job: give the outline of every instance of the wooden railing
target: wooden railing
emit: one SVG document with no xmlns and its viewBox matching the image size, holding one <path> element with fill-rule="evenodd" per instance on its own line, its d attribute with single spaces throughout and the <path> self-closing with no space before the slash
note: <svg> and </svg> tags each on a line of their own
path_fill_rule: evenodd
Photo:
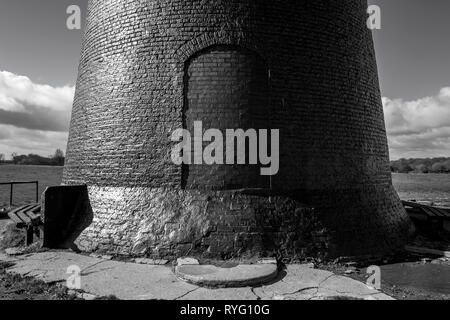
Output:
<svg viewBox="0 0 450 320">
<path fill-rule="evenodd" d="M 37 181 L 17 181 L 13 182 L 0 182 L 0 186 L 5 185 L 10 185 L 10 206 L 14 205 L 13 204 L 13 200 L 14 186 L 15 185 L 34 184 L 36 187 L 36 203 L 40 202 L 39 201 L 39 182 Z"/>
</svg>

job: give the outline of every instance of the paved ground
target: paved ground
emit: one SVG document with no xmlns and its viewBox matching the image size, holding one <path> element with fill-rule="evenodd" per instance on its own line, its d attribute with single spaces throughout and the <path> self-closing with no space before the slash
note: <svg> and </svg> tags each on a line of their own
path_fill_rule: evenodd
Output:
<svg viewBox="0 0 450 320">
<path fill-rule="evenodd" d="M 38 279 L 48 283 L 60 283 L 65 285 L 71 275 L 70 270 L 81 270 L 81 291 L 85 293 L 100 297 L 112 295 L 120 299 L 143 300 L 161 299 L 166 300 L 256 300 L 260 299 L 267 300 L 274 299 L 278 300 L 289 299 L 304 300 L 343 297 L 373 300 L 393 299 L 388 296 L 375 290 L 368 288 L 365 284 L 349 278 L 335 275 L 328 271 L 314 269 L 306 265 L 289 265 L 273 283 L 258 287 L 215 289 L 202 288 L 179 280 L 174 274 L 171 266 L 137 264 L 107 260 L 62 251 L 58 252 L 48 252 L 25 255 L 13 258 L 5 255 L 0 255 L 0 261 L 7 261 L 15 263 L 7 272 Z"/>
</svg>

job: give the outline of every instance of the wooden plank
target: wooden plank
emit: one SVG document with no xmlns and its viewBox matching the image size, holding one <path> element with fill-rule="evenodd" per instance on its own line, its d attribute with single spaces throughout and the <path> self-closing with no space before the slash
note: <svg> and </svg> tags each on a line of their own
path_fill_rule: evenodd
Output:
<svg viewBox="0 0 450 320">
<path fill-rule="evenodd" d="M 34 204 L 29 204 L 27 205 L 26 205 L 19 207 L 17 211 L 16 212 L 16 213 L 23 212 L 34 206 Z"/>
<path fill-rule="evenodd" d="M 408 201 L 402 200 L 402 202 L 405 207 L 409 207 L 415 209 L 419 209 L 424 211 L 428 214 L 432 213 L 434 215 L 440 217 L 450 218 L 450 208 L 441 207 L 424 205 L 419 203 Z"/>
<path fill-rule="evenodd" d="M 22 209 L 17 212 L 19 214 L 26 214 L 26 212 L 33 208 L 36 204 L 28 204 L 30 205 L 23 206 Z"/>
<path fill-rule="evenodd" d="M 405 205 L 415 208 L 419 208 L 423 205 L 420 205 L 419 203 L 408 201 L 403 200 L 402 202 L 404 206 Z"/>
<path fill-rule="evenodd" d="M 15 208 L 10 211 L 11 214 L 14 214 L 21 210 L 22 210 L 23 206 Z"/>
<path fill-rule="evenodd" d="M 26 214 L 33 222 L 37 220 L 40 220 L 40 215 L 36 215 L 30 212 L 27 212 Z"/>
<path fill-rule="evenodd" d="M 443 211 L 450 215 L 450 208 L 448 207 L 436 207 Z"/>
<path fill-rule="evenodd" d="M 27 206 L 23 206 L 16 208 L 10 212 L 9 213 L 8 215 L 15 223 L 19 224 L 28 223 L 26 222 L 30 220 L 28 217 L 26 217 L 25 218 L 20 214 L 23 209 L 30 207 L 30 205 L 25 205 Z"/>
<path fill-rule="evenodd" d="M 19 225 L 19 224 L 23 224 L 23 222 L 15 213 L 9 212 L 8 215 L 10 219 L 14 222 Z"/>
<path fill-rule="evenodd" d="M 430 207 L 429 210 L 431 210 L 436 216 L 440 217 L 444 217 L 444 215 L 439 209 L 432 207 Z"/>
<path fill-rule="evenodd" d="M 40 219 L 40 211 L 41 206 L 39 205 L 34 205 L 34 206 L 26 211 L 25 214 L 30 217 L 31 220 L 36 220 Z M 37 213 L 38 211 L 39 213 Z"/>
<path fill-rule="evenodd" d="M 405 246 L 405 250 L 409 252 L 415 253 L 426 254 L 430 254 L 450 258 L 450 251 L 448 251 L 433 249 L 420 247 L 410 246 Z"/>
<path fill-rule="evenodd" d="M 36 214 L 40 215 L 41 207 L 41 205 L 40 204 L 36 204 L 35 206 L 31 211 L 35 214 Z"/>
<path fill-rule="evenodd" d="M 17 227 L 22 227 L 36 223 L 36 221 L 40 220 L 40 215 L 33 214 L 33 210 L 37 210 L 38 207 L 40 211 L 40 205 L 38 204 L 28 204 L 30 205 L 26 205 L 16 208 L 8 213 L 9 218 L 19 226 Z"/>
<path fill-rule="evenodd" d="M 424 207 L 420 208 L 430 217 L 432 217 L 432 218 L 436 216 L 431 210 L 428 209 L 430 208 Z"/>
<path fill-rule="evenodd" d="M 25 224 L 29 225 L 27 224 L 32 224 L 32 220 L 22 211 L 20 211 L 16 214 Z"/>
<path fill-rule="evenodd" d="M 450 219 L 450 209 L 438 207 L 433 207 L 441 213 L 444 218 L 449 219 Z"/>
<path fill-rule="evenodd" d="M 423 206 L 422 209 L 423 210 L 429 214 L 432 215 L 439 217 L 441 217 L 442 216 L 440 212 L 434 208 L 429 206 Z"/>
</svg>

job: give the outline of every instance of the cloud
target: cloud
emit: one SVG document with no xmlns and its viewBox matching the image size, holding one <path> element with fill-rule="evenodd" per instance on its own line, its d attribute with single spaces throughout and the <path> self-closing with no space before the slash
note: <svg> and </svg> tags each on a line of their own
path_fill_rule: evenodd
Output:
<svg viewBox="0 0 450 320">
<path fill-rule="evenodd" d="M 395 159 L 400 158 L 421 157 L 426 158 L 431 157 L 450 156 L 450 87 L 440 89 L 440 93 L 435 96 L 427 97 L 412 101 L 405 101 L 401 99 L 395 99 L 383 98 L 383 102 L 391 154 L 391 158 Z"/>
<path fill-rule="evenodd" d="M 70 120 L 70 115 L 74 94 L 74 87 L 65 86 L 63 87 L 52 87 L 47 85 L 35 84 L 27 77 L 21 76 L 5 71 L 0 71 L 0 124 L 7 124 L 22 128 L 34 130 L 67 132 Z"/>
<path fill-rule="evenodd" d="M 8 156 L 13 152 L 28 154 L 35 153 L 46 155 L 52 154 L 56 148 L 65 149 L 75 88 L 71 86 L 55 87 L 34 83 L 27 77 L 18 75 L 5 71 L 0 71 L 0 152 Z"/>
</svg>

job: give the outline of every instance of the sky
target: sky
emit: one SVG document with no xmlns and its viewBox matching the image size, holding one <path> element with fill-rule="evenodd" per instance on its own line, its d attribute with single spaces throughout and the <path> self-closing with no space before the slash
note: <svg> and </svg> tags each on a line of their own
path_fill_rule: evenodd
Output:
<svg viewBox="0 0 450 320">
<path fill-rule="evenodd" d="M 82 30 L 67 30 L 66 25 L 66 10 L 69 5 L 76 4 L 82 8 L 82 17 L 85 19 L 87 0 L 0 0 L 0 152 L 8 157 L 13 153 L 51 155 L 58 148 L 65 150 L 82 40 Z M 381 30 L 373 30 L 375 43 L 391 158 L 429 157 L 450 156 L 450 18 L 450 0 L 370 0 L 371 4 L 379 5 L 381 9 Z"/>
</svg>

